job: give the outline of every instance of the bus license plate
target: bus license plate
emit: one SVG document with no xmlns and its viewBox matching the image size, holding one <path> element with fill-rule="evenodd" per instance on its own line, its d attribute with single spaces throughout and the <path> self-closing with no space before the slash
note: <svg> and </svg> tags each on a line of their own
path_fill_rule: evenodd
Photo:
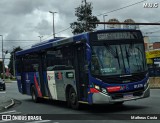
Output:
<svg viewBox="0 0 160 123">
<path fill-rule="evenodd" d="M 123 96 L 124 99 L 128 99 L 133 98 L 133 94 L 128 94 Z"/>
</svg>

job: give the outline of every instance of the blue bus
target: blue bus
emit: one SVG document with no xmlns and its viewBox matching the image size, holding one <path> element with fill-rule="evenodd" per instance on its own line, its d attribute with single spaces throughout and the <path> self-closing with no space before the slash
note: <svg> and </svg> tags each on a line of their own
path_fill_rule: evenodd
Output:
<svg viewBox="0 0 160 123">
<path fill-rule="evenodd" d="M 46 41 L 32 46 L 31 48 L 17 52 L 16 53 L 16 73 L 18 85 L 19 92 L 23 94 L 31 95 L 33 101 L 38 102 L 40 98 L 50 99 L 55 100 L 66 101 L 69 107 L 76 109 L 79 108 L 81 103 L 90 104 L 121 104 L 126 101 L 135 100 L 145 98 L 150 96 L 149 84 L 149 80 L 146 61 L 145 53 L 144 42 L 142 34 L 140 30 L 126 29 L 110 29 L 106 30 L 100 30 L 92 32 L 87 32 L 82 34 L 76 35 L 70 38 L 57 38 Z"/>
</svg>

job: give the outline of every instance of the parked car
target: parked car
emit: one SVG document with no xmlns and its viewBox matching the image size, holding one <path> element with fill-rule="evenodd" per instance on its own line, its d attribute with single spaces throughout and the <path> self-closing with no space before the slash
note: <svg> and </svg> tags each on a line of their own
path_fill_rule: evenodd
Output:
<svg viewBox="0 0 160 123">
<path fill-rule="evenodd" d="M 6 86 L 4 80 L 0 78 L 0 89 L 6 90 Z"/>
</svg>

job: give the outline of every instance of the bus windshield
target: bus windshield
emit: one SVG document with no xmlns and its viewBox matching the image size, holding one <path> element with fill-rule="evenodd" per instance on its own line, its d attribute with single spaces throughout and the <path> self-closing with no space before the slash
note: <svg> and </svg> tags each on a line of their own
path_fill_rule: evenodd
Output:
<svg viewBox="0 0 160 123">
<path fill-rule="evenodd" d="M 127 44 L 111 45 L 113 44 L 102 43 L 104 44 L 95 46 L 97 45 L 92 46 L 92 52 L 91 69 L 91 73 L 95 75 L 123 75 L 137 73 L 146 71 L 147 69 L 146 65 L 145 60 L 144 48 L 143 43 L 139 43 L 133 44 L 134 43 Z"/>
</svg>

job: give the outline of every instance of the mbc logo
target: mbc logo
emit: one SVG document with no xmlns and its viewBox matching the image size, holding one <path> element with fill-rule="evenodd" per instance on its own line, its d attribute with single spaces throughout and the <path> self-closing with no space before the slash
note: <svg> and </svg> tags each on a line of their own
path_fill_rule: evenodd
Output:
<svg viewBox="0 0 160 123">
<path fill-rule="evenodd" d="M 158 3 L 143 3 L 143 7 L 146 8 L 158 8 Z"/>
</svg>

